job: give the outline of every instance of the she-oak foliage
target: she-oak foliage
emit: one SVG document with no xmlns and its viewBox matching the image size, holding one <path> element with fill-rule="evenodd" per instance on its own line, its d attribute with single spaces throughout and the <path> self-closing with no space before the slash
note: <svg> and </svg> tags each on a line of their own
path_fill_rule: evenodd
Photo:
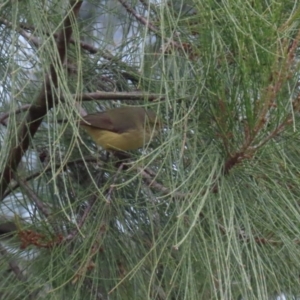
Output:
<svg viewBox="0 0 300 300">
<path fill-rule="evenodd" d="M 278 299 L 280 295 L 293 300 L 300 296 L 299 278 L 300 270 L 300 193 L 299 116 L 300 106 L 299 83 L 300 5 L 297 1 L 193 0 L 154 1 L 136 0 L 50 1 L 22 0 L 0 3 L 1 68 L 0 103 L 0 197 L 0 299 L 7 299 L 230 299 Z M 166 125 L 162 133 L 143 149 L 131 152 L 122 164 L 118 155 L 107 155 L 77 128 L 82 109 L 90 113 L 126 105 L 144 106 L 155 111 Z"/>
</svg>

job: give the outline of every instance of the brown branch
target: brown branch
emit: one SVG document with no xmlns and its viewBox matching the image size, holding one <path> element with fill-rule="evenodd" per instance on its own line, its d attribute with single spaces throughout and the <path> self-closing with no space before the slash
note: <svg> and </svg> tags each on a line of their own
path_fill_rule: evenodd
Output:
<svg viewBox="0 0 300 300">
<path fill-rule="evenodd" d="M 95 54 L 99 52 L 100 51 L 102 51 L 103 56 L 102 57 L 106 59 L 112 59 L 113 55 L 112 55 L 107 51 L 100 50 L 97 48 L 87 43 L 81 41 L 80 44 L 81 48 L 87 51 L 91 54 Z M 75 44 L 75 42 L 72 38 L 70 42 L 71 44 Z"/>
<path fill-rule="evenodd" d="M 0 117 L 0 122 L 2 125 L 4 121 L 11 115 L 16 115 L 24 111 L 27 111 L 31 106 L 30 104 L 26 104 L 26 105 L 21 106 L 23 107 L 18 108 L 13 112 L 9 112 L 3 113 Z"/>
<path fill-rule="evenodd" d="M 286 120 L 282 122 L 279 126 L 272 131 L 269 135 L 256 145 L 251 147 L 249 147 L 249 150 L 253 152 L 259 148 L 260 148 L 264 145 L 271 139 L 285 130 L 286 126 L 292 123 L 293 119 L 289 116 Z"/>
<path fill-rule="evenodd" d="M 255 151 L 256 151 L 264 145 L 270 140 L 279 134 L 284 131 L 287 125 L 291 124 L 293 119 L 289 116 L 277 127 L 256 145 L 251 146 L 253 139 L 249 140 L 247 144 L 243 147 L 241 151 L 237 152 L 226 161 L 224 167 L 224 168 L 223 172 L 226 176 L 232 168 L 239 163 L 244 159 L 248 159 L 252 157 L 253 157 Z M 217 192 L 216 187 L 213 188 L 214 192 Z"/>
<path fill-rule="evenodd" d="M 155 101 L 164 100 L 165 98 L 166 97 L 158 94 L 149 94 L 141 92 L 104 92 L 96 91 L 98 92 L 84 94 L 80 95 L 74 95 L 76 101 L 83 100 L 81 101 L 100 100 L 142 100 L 146 99 L 149 101 Z"/>
<path fill-rule="evenodd" d="M 224 165 L 223 172 L 226 176 L 232 168 L 243 160 L 253 157 L 254 153 L 260 148 L 273 138 L 285 130 L 286 127 L 293 122 L 293 118 L 292 113 L 288 114 L 287 116 L 275 129 L 259 142 L 254 144 L 256 138 L 261 131 L 267 124 L 267 120 L 271 117 L 268 117 L 270 110 L 276 108 L 276 99 L 285 82 L 291 77 L 291 72 L 295 67 L 295 59 L 296 55 L 295 53 L 298 48 L 300 40 L 300 29 L 292 45 L 287 45 L 286 50 L 286 55 L 285 60 L 277 61 L 270 76 L 271 82 L 264 90 L 262 93 L 261 100 L 260 111 L 257 116 L 257 121 L 252 131 L 250 131 L 247 122 L 244 126 L 244 135 L 245 139 L 242 146 L 237 152 L 232 154 L 228 153 L 229 157 Z M 300 107 L 299 95 L 293 101 L 293 110 L 299 111 Z M 211 190 L 216 193 L 218 190 L 217 185 Z M 224 145 L 225 149 L 226 145 Z"/>
<path fill-rule="evenodd" d="M 127 4 L 127 1 L 123 0 L 118 0 L 127 11 L 128 12 L 134 16 L 138 21 L 144 25 L 145 25 L 152 31 L 156 33 L 160 33 L 159 32 L 158 28 L 157 28 L 148 20 L 142 16 L 140 15 L 132 8 Z"/>
<path fill-rule="evenodd" d="M 80 43 L 79 43 L 82 49 L 86 50 L 91 54 L 95 54 L 102 51 L 101 56 L 104 58 L 108 60 L 110 60 L 114 58 L 114 57 L 108 50 L 104 51 L 101 49 L 99 49 L 87 43 L 81 41 Z M 20 22 L 22 23 L 19 23 L 20 28 L 25 29 L 23 30 L 35 31 L 35 27 L 26 23 Z M 59 35 L 56 33 L 50 33 L 46 31 L 44 31 L 44 35 L 45 34 L 48 36 L 52 36 L 57 39 Z M 71 44 L 76 44 L 78 43 L 77 39 L 76 42 L 72 37 L 69 42 Z M 1 18 L 0 21 L 1 23 Z"/>
<path fill-rule="evenodd" d="M 0 177 L 1 178 L 0 187 L 0 201 L 3 200 L 3 196 L 12 178 L 14 171 L 15 173 L 23 155 L 28 149 L 30 141 L 34 136 L 42 122 L 43 118 L 53 106 L 55 100 L 52 89 L 58 87 L 58 81 L 57 66 L 62 65 L 65 59 L 68 44 L 72 34 L 72 24 L 73 20 L 78 14 L 82 1 L 70 0 L 70 5 L 72 8 L 66 17 L 64 21 L 63 27 L 58 36 L 57 43 L 57 50 L 59 57 L 57 57 L 55 62 L 50 65 L 50 70 L 44 81 L 44 83 L 39 94 L 33 104 L 28 110 L 27 114 L 24 120 L 20 125 L 17 133 L 17 137 L 11 139 L 11 149 L 8 151 L 9 155 L 6 162 L 6 165 Z"/>
<path fill-rule="evenodd" d="M 98 92 L 89 93 L 78 95 L 79 94 L 71 96 L 75 99 L 75 101 L 83 100 L 81 101 L 102 100 L 142 100 L 147 99 L 147 100 L 152 102 L 161 101 L 165 100 L 165 96 L 158 94 L 149 94 L 141 92 L 108 92 L 96 91 Z M 3 123 L 11 114 L 15 115 L 28 110 L 33 106 L 29 104 L 27 104 L 17 109 L 12 113 L 13 112 L 7 112 L 0 115 L 0 123 Z M 59 100 L 64 101 L 64 97 Z"/>
</svg>

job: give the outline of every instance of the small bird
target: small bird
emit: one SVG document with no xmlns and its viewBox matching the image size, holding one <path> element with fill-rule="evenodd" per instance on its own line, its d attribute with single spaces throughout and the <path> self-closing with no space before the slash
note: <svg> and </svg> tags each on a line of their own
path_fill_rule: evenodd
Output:
<svg viewBox="0 0 300 300">
<path fill-rule="evenodd" d="M 161 129 L 163 125 L 161 121 L 153 111 L 145 109 L 141 107 L 120 107 L 122 108 L 117 108 L 84 116 L 80 122 L 80 126 L 84 128 L 85 130 L 97 144 L 106 150 L 112 150 L 123 151 L 134 150 L 142 147 L 147 143 L 155 136 L 157 135 L 159 129 Z"/>
</svg>

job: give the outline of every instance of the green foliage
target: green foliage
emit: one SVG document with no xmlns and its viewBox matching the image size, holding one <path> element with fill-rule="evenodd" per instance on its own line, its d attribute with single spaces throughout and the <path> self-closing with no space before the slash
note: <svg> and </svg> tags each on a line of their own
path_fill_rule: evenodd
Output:
<svg viewBox="0 0 300 300">
<path fill-rule="evenodd" d="M 239 0 L 179 1 L 91 1 L 83 4 L 86 13 L 76 13 L 76 1 L 27 1 L 10 1 L 2 5 L 0 15 L 1 58 L 0 117 L 0 190 L 4 195 L 0 207 L 0 225 L 10 220 L 18 230 L 14 239 L 0 235 L 0 298 L 15 299 L 240 299 L 274 299 L 282 293 L 287 297 L 299 297 L 300 242 L 299 177 L 299 44 L 300 40 L 299 21 L 300 7 L 298 1 L 245 1 Z M 156 111 L 166 125 L 159 136 L 143 149 L 130 153 L 130 159 L 122 165 L 117 157 L 111 154 L 108 158 L 77 125 L 80 117 L 79 105 L 89 112 L 106 110 L 121 105 L 142 105 Z M 14 154 L 15 148 L 24 151 L 21 162 Z M 39 118 L 43 120 L 35 132 L 32 128 Z M 22 142 L 29 136 L 31 141 L 27 147 Z M 13 170 L 11 179 L 5 170 Z M 41 108 L 45 109 L 44 115 L 39 115 Z"/>
</svg>

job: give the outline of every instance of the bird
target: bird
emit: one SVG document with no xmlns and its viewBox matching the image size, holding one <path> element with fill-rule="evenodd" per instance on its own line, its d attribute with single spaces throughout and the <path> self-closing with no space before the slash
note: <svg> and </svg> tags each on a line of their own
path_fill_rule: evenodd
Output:
<svg viewBox="0 0 300 300">
<path fill-rule="evenodd" d="M 126 151 L 135 150 L 141 148 L 157 135 L 159 130 L 164 126 L 160 118 L 151 110 L 140 107 L 120 107 L 83 116 L 79 124 L 87 132 L 97 145 L 101 146 L 104 150 L 121 151 Z"/>
</svg>

